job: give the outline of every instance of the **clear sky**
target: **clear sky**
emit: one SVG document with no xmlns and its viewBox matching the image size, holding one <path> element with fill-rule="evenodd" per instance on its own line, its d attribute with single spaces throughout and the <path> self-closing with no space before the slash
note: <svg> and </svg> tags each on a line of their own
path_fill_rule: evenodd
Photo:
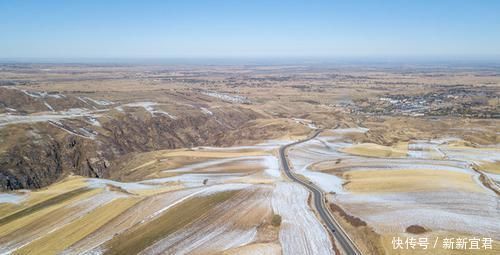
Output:
<svg viewBox="0 0 500 255">
<path fill-rule="evenodd" d="M 214 57 L 369 57 L 445 56 L 484 57 L 500 56 L 500 0 L 399 0 L 387 1 L 365 0 L 293 1 L 253 0 L 199 1 L 189 0 L 155 1 L 98 1 L 90 0 L 60 1 L 0 0 L 0 58 L 147 58 Z"/>
</svg>

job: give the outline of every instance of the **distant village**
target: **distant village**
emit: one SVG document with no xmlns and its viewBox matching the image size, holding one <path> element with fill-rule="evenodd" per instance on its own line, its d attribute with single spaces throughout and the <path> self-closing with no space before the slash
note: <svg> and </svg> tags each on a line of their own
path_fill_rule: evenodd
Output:
<svg viewBox="0 0 500 255">
<path fill-rule="evenodd" d="M 494 93 L 481 92 L 473 90 L 453 89 L 449 90 L 413 95 L 407 95 L 403 94 L 395 95 L 388 95 L 373 99 L 366 99 L 358 100 L 352 103 L 345 104 L 341 106 L 349 109 L 349 112 L 354 113 L 389 115 L 414 116 L 416 117 L 423 116 L 457 116 L 479 118 L 500 118 L 500 98 Z"/>
</svg>

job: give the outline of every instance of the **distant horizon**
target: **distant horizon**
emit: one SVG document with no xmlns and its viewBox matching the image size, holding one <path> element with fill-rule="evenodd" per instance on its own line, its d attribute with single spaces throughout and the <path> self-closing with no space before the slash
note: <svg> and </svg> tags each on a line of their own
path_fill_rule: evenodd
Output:
<svg viewBox="0 0 500 255">
<path fill-rule="evenodd" d="M 253 57 L 229 56 L 227 57 L 122 57 L 106 58 L 82 57 L 60 58 L 31 58 L 27 57 L 15 58 L 0 58 L 0 64 L 124 64 L 153 65 L 172 64 L 219 65 L 257 65 L 294 64 L 359 64 L 408 64 L 429 65 L 436 64 L 479 65 L 500 65 L 500 56 L 336 56 L 338 57 L 330 56 L 321 57 L 313 56 L 305 57 L 283 56 L 276 57 L 271 56 Z"/>
</svg>

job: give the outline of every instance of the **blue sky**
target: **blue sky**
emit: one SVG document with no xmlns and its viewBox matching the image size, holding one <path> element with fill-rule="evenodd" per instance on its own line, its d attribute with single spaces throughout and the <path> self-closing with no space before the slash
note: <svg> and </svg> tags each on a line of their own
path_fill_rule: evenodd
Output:
<svg viewBox="0 0 500 255">
<path fill-rule="evenodd" d="M 475 1 L 448 0 L 380 1 L 373 0 L 290 1 L 231 0 L 223 1 L 92 1 L 20 1 L 0 0 L 0 58 L 149 58 L 210 57 L 413 57 L 483 57 L 500 56 L 500 1 L 479 0 Z"/>
</svg>

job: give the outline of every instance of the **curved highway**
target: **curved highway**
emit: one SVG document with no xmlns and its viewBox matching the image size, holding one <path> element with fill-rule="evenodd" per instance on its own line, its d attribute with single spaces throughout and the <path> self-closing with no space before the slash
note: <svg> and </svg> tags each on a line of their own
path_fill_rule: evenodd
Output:
<svg viewBox="0 0 500 255">
<path fill-rule="evenodd" d="M 306 139 L 302 140 L 280 147 L 279 151 L 279 155 L 283 171 L 292 181 L 299 183 L 305 187 L 313 193 L 314 201 L 314 205 L 318 213 L 322 220 L 326 225 L 327 228 L 332 234 L 335 238 L 338 244 L 340 244 L 342 250 L 347 254 L 361 254 L 353 242 L 334 218 L 326 208 L 325 203 L 326 200 L 323 193 L 320 188 L 315 185 L 311 182 L 302 179 L 298 177 L 291 171 L 286 154 L 287 149 L 295 145 L 308 141 L 317 137 L 321 132 L 321 130 L 318 130 L 311 136 Z"/>
</svg>

